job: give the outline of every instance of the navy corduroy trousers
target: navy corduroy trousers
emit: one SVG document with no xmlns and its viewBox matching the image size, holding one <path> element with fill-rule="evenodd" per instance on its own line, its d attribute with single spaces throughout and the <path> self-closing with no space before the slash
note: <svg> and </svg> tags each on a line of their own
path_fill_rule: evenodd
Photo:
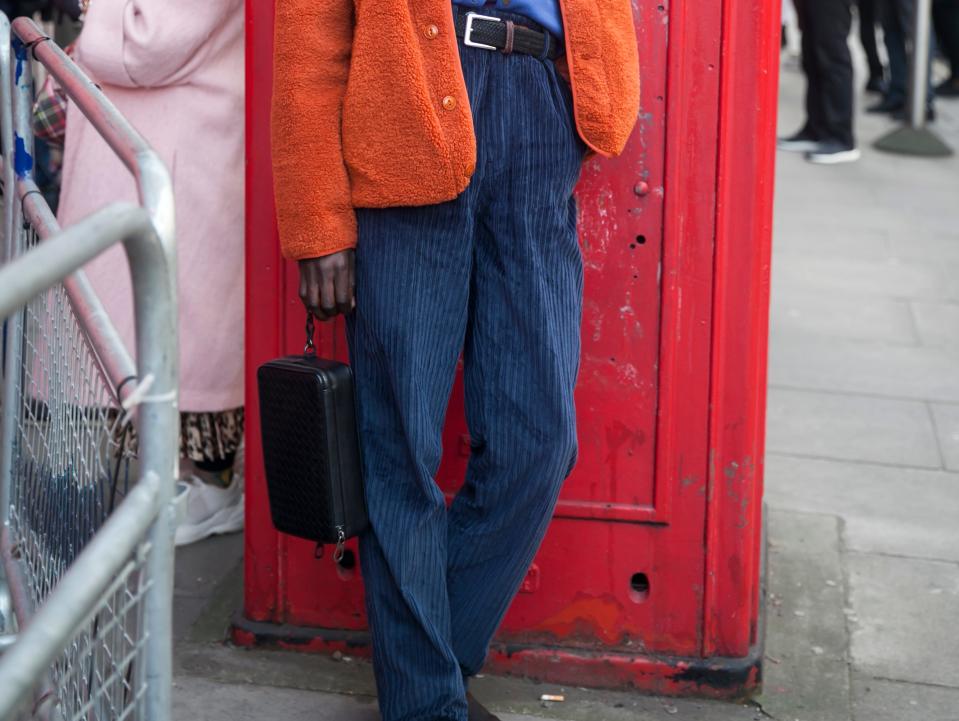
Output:
<svg viewBox="0 0 959 721">
<path fill-rule="evenodd" d="M 575 461 L 576 441 L 573 393 L 579 363 L 582 292 L 582 267 L 573 194 L 585 150 L 575 131 L 569 89 L 550 61 L 526 55 L 510 55 L 461 46 L 461 58 L 474 119 L 478 158 L 471 184 L 458 199 L 433 206 L 358 210 L 356 310 L 347 323 L 355 379 L 371 530 L 361 538 L 360 551 L 382 721 L 465 721 L 465 680 L 480 670 L 492 637 L 541 543 L 561 486 Z M 440 462 L 444 417 L 461 351 L 464 359 L 465 399 L 472 449 L 464 486 L 448 509 L 434 478 Z"/>
</svg>

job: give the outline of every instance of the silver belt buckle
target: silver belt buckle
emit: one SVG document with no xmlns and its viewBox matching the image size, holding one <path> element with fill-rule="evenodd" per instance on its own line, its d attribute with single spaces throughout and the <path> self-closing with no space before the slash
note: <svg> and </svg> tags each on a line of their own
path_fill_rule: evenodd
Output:
<svg viewBox="0 0 959 721">
<path fill-rule="evenodd" d="M 482 15 L 472 12 L 468 12 L 466 27 L 463 40 L 465 45 L 472 47 L 493 50 L 498 50 L 495 46 L 476 42 L 471 39 L 471 35 L 473 30 L 473 24 L 475 19 L 487 20 L 497 22 L 501 22 L 500 18 L 493 16 Z"/>
</svg>

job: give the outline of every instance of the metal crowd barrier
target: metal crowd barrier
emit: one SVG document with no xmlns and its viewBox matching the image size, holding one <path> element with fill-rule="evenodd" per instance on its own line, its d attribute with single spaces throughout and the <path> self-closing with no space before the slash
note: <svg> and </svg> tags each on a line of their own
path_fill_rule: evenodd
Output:
<svg viewBox="0 0 959 721">
<path fill-rule="evenodd" d="M 5 324 L 0 451 L 0 551 L 17 624 L 16 635 L 0 636 L 0 721 L 40 718 L 62 720 L 169 719 L 172 669 L 173 489 L 177 471 L 177 356 L 173 193 L 168 172 L 148 145 L 84 73 L 28 18 L 10 22 L 0 13 L 0 148 L 3 158 L 3 264 L 0 268 L 0 324 Z M 114 204 L 63 230 L 33 181 L 33 62 L 42 64 L 135 176 L 141 205 Z M 81 271 L 83 265 L 117 242 L 124 245 L 132 277 L 137 345 L 134 363 Z M 135 459 L 126 440 L 131 418 L 138 438 Z"/>
</svg>

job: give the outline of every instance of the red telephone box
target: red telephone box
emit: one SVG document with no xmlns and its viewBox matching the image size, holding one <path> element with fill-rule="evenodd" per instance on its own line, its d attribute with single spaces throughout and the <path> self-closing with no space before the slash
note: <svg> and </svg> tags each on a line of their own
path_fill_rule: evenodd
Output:
<svg viewBox="0 0 959 721">
<path fill-rule="evenodd" d="M 740 696 L 759 684 L 762 652 L 760 569 L 767 318 L 776 99 L 779 53 L 779 1 L 736 0 L 696 3 L 642 0 L 635 4 L 642 71 L 642 115 L 627 150 L 618 160 L 588 160 L 578 191 L 586 281 L 582 365 L 577 394 L 581 460 L 564 488 L 549 534 L 499 632 L 490 660 L 491 669 L 574 685 L 632 686 L 657 692 Z M 269 142 L 273 0 L 247 0 L 248 64 L 247 386 L 248 390 L 246 580 L 244 607 L 233 628 L 238 643 L 272 643 L 300 650 L 364 652 L 368 645 L 355 550 L 337 566 L 329 554 L 316 559 L 313 544 L 277 534 L 270 523 L 262 471 L 254 368 L 270 358 L 302 349 L 303 332 L 295 266 L 280 259 L 274 220 Z M 459 383 L 448 412 L 439 484 L 452 493 L 462 478 L 469 451 Z M 341 327 L 326 330 L 319 352 L 346 358 Z"/>
</svg>

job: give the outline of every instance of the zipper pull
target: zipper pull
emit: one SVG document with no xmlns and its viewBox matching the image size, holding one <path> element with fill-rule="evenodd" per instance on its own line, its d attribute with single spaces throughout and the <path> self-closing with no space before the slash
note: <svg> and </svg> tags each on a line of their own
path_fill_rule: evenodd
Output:
<svg viewBox="0 0 959 721">
<path fill-rule="evenodd" d="M 345 532 L 341 525 L 336 526 L 337 534 L 338 535 L 335 550 L 333 556 L 334 562 L 339 563 L 341 562 L 344 556 L 346 539 Z"/>
</svg>

